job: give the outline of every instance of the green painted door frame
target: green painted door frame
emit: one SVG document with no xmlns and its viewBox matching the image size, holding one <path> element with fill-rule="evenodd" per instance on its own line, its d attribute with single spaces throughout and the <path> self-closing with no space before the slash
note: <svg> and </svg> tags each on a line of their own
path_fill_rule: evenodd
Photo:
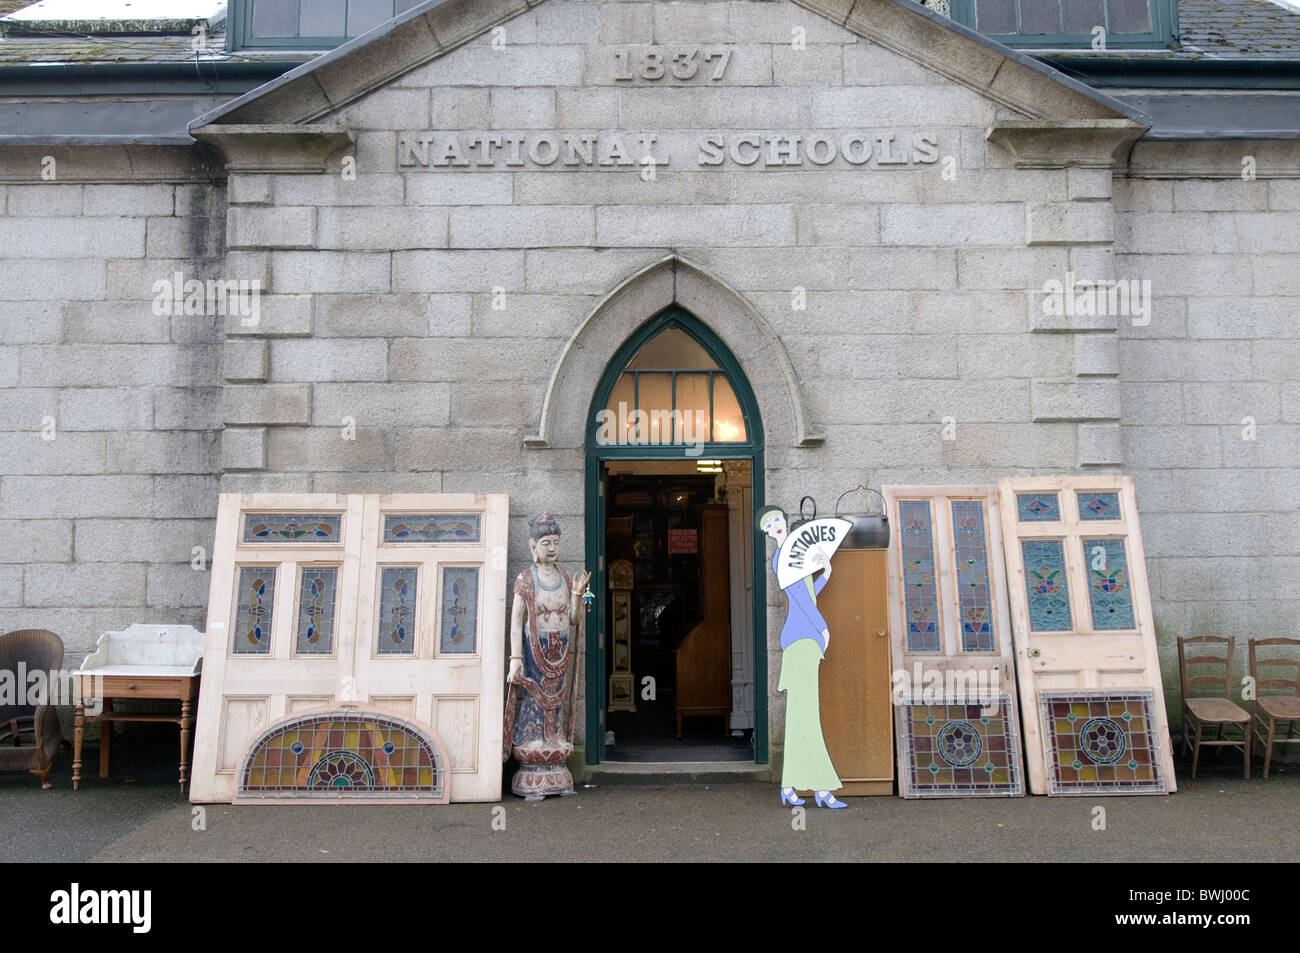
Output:
<svg viewBox="0 0 1300 953">
<path fill-rule="evenodd" d="M 607 569 L 605 562 L 606 501 L 603 464 L 613 460 L 686 460 L 697 459 L 748 460 L 752 462 L 753 519 L 764 502 L 764 475 L 763 432 L 757 403 L 747 379 L 734 356 L 718 336 L 694 316 L 678 306 L 670 306 L 639 327 L 613 356 L 595 389 L 589 409 L 586 433 L 585 510 L 586 566 L 592 573 L 591 587 L 595 597 L 586 631 L 586 764 L 599 764 L 604 757 L 606 695 L 605 644 Z M 683 446 L 597 445 L 597 413 L 606 408 L 613 387 L 629 361 L 650 338 L 671 327 L 679 328 L 703 346 L 729 379 L 745 420 L 747 441 L 742 443 L 706 443 L 699 457 L 685 456 Z M 755 762 L 763 765 L 769 761 L 766 632 L 766 557 L 765 536 L 753 533 L 753 651 L 755 719 L 754 736 Z"/>
</svg>

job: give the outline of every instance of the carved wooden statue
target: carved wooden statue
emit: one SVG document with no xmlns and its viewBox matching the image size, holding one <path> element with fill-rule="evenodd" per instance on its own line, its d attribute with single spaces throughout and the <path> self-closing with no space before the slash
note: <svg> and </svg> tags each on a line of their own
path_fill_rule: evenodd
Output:
<svg viewBox="0 0 1300 953">
<path fill-rule="evenodd" d="M 561 530 L 549 511 L 530 521 L 530 552 L 534 564 L 516 578 L 511 619 L 511 643 L 504 730 L 503 761 L 513 754 L 521 766 L 512 779 L 512 792 L 529 800 L 574 793 L 573 779 L 565 763 L 573 751 L 578 670 L 583 644 L 583 595 L 591 574 L 584 571 L 574 578 L 556 566 Z"/>
</svg>

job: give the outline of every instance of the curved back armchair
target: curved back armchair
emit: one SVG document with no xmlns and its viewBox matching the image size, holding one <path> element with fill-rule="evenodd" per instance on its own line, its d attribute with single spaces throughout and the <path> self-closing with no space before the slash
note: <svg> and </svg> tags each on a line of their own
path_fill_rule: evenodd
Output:
<svg viewBox="0 0 1300 953">
<path fill-rule="evenodd" d="M 0 770 L 27 770 L 41 779 L 43 790 L 53 787 L 48 780 L 55 752 L 63 741 L 54 703 L 54 680 L 63 667 L 64 645 L 59 635 L 43 629 L 23 629 L 0 635 L 0 672 L 9 672 L 18 693 L 16 704 L 0 704 Z M 42 700 L 25 697 L 29 682 L 24 673 L 45 672 L 49 695 Z"/>
</svg>

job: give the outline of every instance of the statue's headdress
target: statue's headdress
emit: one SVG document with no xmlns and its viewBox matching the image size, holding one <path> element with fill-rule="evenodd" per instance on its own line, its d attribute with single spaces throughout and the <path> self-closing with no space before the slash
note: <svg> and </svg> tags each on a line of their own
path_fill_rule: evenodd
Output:
<svg viewBox="0 0 1300 953">
<path fill-rule="evenodd" d="M 534 540 L 553 535 L 559 536 L 561 532 L 558 522 L 549 511 L 544 511 L 535 518 L 529 521 L 530 533 L 529 539 Z"/>
</svg>

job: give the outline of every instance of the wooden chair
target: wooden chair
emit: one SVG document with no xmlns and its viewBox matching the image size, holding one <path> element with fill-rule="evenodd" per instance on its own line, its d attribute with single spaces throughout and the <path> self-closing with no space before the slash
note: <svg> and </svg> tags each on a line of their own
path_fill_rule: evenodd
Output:
<svg viewBox="0 0 1300 953">
<path fill-rule="evenodd" d="M 1273 744 L 1300 743 L 1300 737 L 1294 737 L 1300 717 L 1300 658 L 1258 658 L 1257 647 L 1290 645 L 1300 648 L 1300 639 L 1276 637 L 1264 639 L 1250 639 L 1249 644 L 1249 660 L 1250 674 L 1254 683 L 1254 698 L 1252 702 L 1253 726 L 1256 734 L 1264 745 L 1264 779 L 1269 775 Z M 1291 677 L 1264 678 L 1260 676 L 1265 669 L 1289 669 L 1295 669 Z M 1287 724 L 1286 738 L 1275 738 L 1279 721 Z M 1289 689 L 1288 693 L 1264 696 L 1262 689 Z"/>
<path fill-rule="evenodd" d="M 1191 777 L 1195 779 L 1201 746 L 1234 748 L 1243 752 L 1244 778 L 1250 777 L 1251 715 L 1230 700 L 1229 693 L 1231 684 L 1235 642 L 1234 637 L 1202 636 L 1178 637 L 1178 647 L 1182 696 L 1184 757 L 1190 743 L 1193 753 Z M 1225 655 L 1212 654 L 1186 657 L 1185 645 L 1225 646 Z M 1192 665 L 1206 666 L 1221 670 L 1221 674 L 1213 674 L 1189 676 L 1187 668 Z M 1208 697 L 1190 697 L 1189 688 L 1198 685 L 1210 685 L 1215 693 Z M 1240 739 L 1223 738 L 1224 726 L 1239 728 L 1242 734 Z M 1202 733 L 1206 726 L 1213 726 L 1216 732 L 1215 740 L 1203 740 Z M 1189 730 L 1195 727 L 1195 739 L 1189 739 Z"/>
<path fill-rule="evenodd" d="M 63 742 L 54 701 L 55 685 L 49 685 L 50 696 L 45 704 L 33 705 L 25 704 L 26 678 L 19 679 L 20 664 L 25 673 L 40 671 L 56 677 L 63 667 L 64 645 L 59 636 L 47 630 L 25 629 L 9 632 L 0 637 L 0 671 L 10 672 L 19 693 L 18 704 L 0 704 L 0 770 L 27 770 L 41 779 L 43 789 L 48 790 L 53 786 L 48 780 L 55 753 Z M 23 744 L 23 734 L 32 734 L 31 743 Z"/>
</svg>

